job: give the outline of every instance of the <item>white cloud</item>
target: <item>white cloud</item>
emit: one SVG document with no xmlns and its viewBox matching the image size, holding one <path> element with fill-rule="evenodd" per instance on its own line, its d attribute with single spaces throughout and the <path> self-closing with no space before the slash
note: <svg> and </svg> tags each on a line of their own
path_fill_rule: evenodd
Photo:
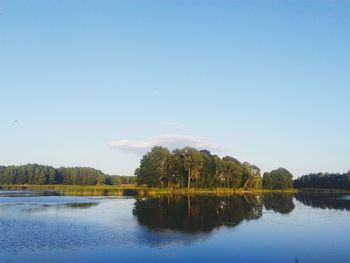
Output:
<svg viewBox="0 0 350 263">
<path fill-rule="evenodd" d="M 213 143 L 207 138 L 188 135 L 182 134 L 176 134 L 173 133 L 169 134 L 165 134 L 154 137 L 149 138 L 142 140 L 119 140 L 110 142 L 109 145 L 114 148 L 120 151 L 128 153 L 133 153 L 141 155 L 148 151 L 155 146 L 161 146 L 166 147 L 170 149 L 181 148 L 187 146 L 193 147 L 199 149 L 206 149 L 218 154 L 228 152 L 229 148 L 224 146 Z"/>
</svg>

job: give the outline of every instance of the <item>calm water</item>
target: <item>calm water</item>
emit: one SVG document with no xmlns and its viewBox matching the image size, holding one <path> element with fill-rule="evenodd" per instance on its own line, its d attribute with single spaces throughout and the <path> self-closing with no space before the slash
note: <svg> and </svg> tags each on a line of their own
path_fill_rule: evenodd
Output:
<svg viewBox="0 0 350 263">
<path fill-rule="evenodd" d="M 295 194 L 275 194 L 222 197 L 167 197 L 147 199 L 139 199 L 128 197 L 77 197 L 61 196 L 56 192 L 0 191 L 0 262 L 161 262 L 292 262 L 350 262 L 350 195 Z"/>
</svg>

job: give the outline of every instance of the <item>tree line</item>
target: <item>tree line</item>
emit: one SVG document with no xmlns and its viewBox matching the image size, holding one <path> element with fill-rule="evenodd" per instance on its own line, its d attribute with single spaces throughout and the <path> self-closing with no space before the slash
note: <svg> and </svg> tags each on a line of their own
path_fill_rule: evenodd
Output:
<svg viewBox="0 0 350 263">
<path fill-rule="evenodd" d="M 292 175 L 286 168 L 279 168 L 270 172 L 265 172 L 261 177 L 261 171 L 257 166 L 246 162 L 241 162 L 231 156 L 220 157 L 212 154 L 207 150 L 199 150 L 189 147 L 170 151 L 166 148 L 157 145 L 144 155 L 140 161 L 140 165 L 135 171 L 135 176 L 126 176 L 108 175 L 99 170 L 88 167 L 63 167 L 57 168 L 36 164 L 30 164 L 15 166 L 0 166 L 0 184 L 5 185 L 15 184 L 50 185 L 58 184 L 71 185 L 109 185 L 132 184 L 146 185 L 150 187 L 196 188 L 224 188 L 250 190 L 266 189 L 279 190 L 294 188 L 300 189 L 304 188 L 327 189 L 350 189 L 350 170 L 346 173 L 315 173 L 302 176 L 294 180 Z"/>
<path fill-rule="evenodd" d="M 49 166 L 34 164 L 25 164 L 27 165 L 13 166 L 0 166 L 0 184 L 6 185 L 15 184 L 20 185 L 24 184 L 41 185 L 52 185 L 56 184 L 73 185 L 114 185 L 135 183 L 134 176 L 110 176 L 103 173 L 102 171 L 87 167 L 66 167 L 56 168 Z"/>
<path fill-rule="evenodd" d="M 307 188 L 330 189 L 344 189 L 349 190 L 350 188 L 350 171 L 347 171 L 349 172 L 343 174 L 337 173 L 314 173 L 302 176 L 294 181 L 294 187 L 297 188 Z"/>
<path fill-rule="evenodd" d="M 255 165 L 250 164 L 246 162 L 242 163 L 236 159 L 230 156 L 220 157 L 212 154 L 207 150 L 199 150 L 189 147 L 185 147 L 181 149 L 176 149 L 171 152 L 166 148 L 159 146 L 155 146 L 143 156 L 140 162 L 140 166 L 135 170 L 136 180 L 138 184 L 153 187 L 162 187 L 191 188 L 191 186 L 202 188 L 220 187 L 234 189 L 260 189 L 264 186 L 269 189 L 285 189 L 293 187 L 292 180 L 292 175 L 286 169 L 282 168 L 264 174 L 262 179 L 260 169 Z"/>
</svg>

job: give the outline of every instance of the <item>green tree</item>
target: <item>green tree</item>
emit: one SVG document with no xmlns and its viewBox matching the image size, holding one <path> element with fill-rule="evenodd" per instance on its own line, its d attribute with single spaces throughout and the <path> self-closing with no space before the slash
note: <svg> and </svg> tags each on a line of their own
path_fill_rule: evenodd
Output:
<svg viewBox="0 0 350 263">
<path fill-rule="evenodd" d="M 155 175 L 154 176 L 158 178 L 159 178 L 160 184 L 162 186 L 166 183 L 170 182 L 171 178 L 172 172 L 170 169 L 172 166 L 171 161 L 172 163 L 172 156 L 169 150 L 166 148 L 158 146 L 156 146 L 152 148 L 150 154 L 149 152 L 149 157 L 153 165 Z"/>
<path fill-rule="evenodd" d="M 154 165 L 149 153 L 146 153 L 141 160 L 140 166 L 139 168 L 135 170 L 135 174 L 137 177 L 137 183 L 143 185 L 141 184 L 145 184 L 150 187 L 155 187 L 159 186 L 160 179 L 159 176 L 157 176 Z"/>
<path fill-rule="evenodd" d="M 269 189 L 286 189 L 293 188 L 293 183 L 292 179 L 293 177 L 292 175 L 287 169 L 283 168 L 279 168 L 277 169 L 272 171 L 264 174 L 263 182 L 264 188 Z"/>
<path fill-rule="evenodd" d="M 4 166 L 0 167 L 0 184 L 38 184 L 42 185 L 47 184 L 69 184 L 90 185 L 94 185 L 106 176 L 100 171 L 92 168 L 79 167 L 71 168 L 60 168 L 56 169 L 50 166 L 47 166 L 35 164 L 26 164 L 28 165 L 14 166 Z"/>
<path fill-rule="evenodd" d="M 269 190 L 273 189 L 273 180 L 270 173 L 269 172 L 265 172 L 263 176 L 263 188 L 266 189 L 271 189 Z"/>
<path fill-rule="evenodd" d="M 253 189 L 257 190 L 262 188 L 262 180 L 260 174 L 260 170 L 257 166 L 249 164 L 250 163 L 244 162 L 242 168 L 242 188 L 245 189 Z"/>
<path fill-rule="evenodd" d="M 200 171 L 203 166 L 204 162 L 204 160 L 199 151 L 193 148 L 189 147 L 186 147 L 176 153 L 180 155 L 179 156 L 178 160 L 180 160 L 181 165 L 186 172 L 187 174 L 187 188 L 190 189 L 191 181 L 194 180 L 198 179 L 200 176 Z"/>
<path fill-rule="evenodd" d="M 215 162 L 214 157 L 208 150 L 201 150 L 200 152 L 204 162 L 202 168 L 200 172 L 201 175 L 198 181 L 198 185 L 201 187 L 209 187 L 214 186 L 215 182 L 215 174 L 216 166 Z"/>
<path fill-rule="evenodd" d="M 240 165 L 229 159 L 225 159 L 225 157 L 222 161 L 222 172 L 226 187 L 231 188 L 239 188 L 240 184 L 241 186 L 242 178 L 242 169 Z"/>
</svg>

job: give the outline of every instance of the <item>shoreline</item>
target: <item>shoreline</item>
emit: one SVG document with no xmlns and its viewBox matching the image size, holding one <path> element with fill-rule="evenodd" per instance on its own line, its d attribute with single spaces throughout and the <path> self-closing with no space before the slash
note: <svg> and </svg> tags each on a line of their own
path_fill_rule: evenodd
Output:
<svg viewBox="0 0 350 263">
<path fill-rule="evenodd" d="M 144 196 L 167 195 L 223 195 L 246 194 L 278 193 L 294 193 L 298 192 L 298 189 L 274 190 L 260 189 L 262 190 L 245 190 L 239 189 L 217 188 L 192 188 L 188 190 L 187 188 L 150 188 L 145 186 L 129 185 L 120 185 L 116 186 L 102 185 L 91 186 L 61 185 L 0 185 L 0 190 L 29 190 L 58 191 L 62 191 L 64 195 L 91 196 Z"/>
<path fill-rule="evenodd" d="M 256 190 L 230 189 L 226 188 L 192 188 L 188 190 L 187 188 L 152 188 L 144 186 L 130 185 L 115 185 L 117 186 L 103 185 L 84 186 L 76 185 L 0 185 L 0 190 L 31 190 L 54 191 L 62 191 L 64 195 L 83 196 L 138 196 L 142 197 L 145 196 L 168 195 L 191 195 L 195 196 L 206 195 L 224 195 L 247 194 L 281 193 L 350 193 L 350 190 L 336 189 L 312 189 L 308 188 L 300 189 L 270 190 L 266 189 Z"/>
</svg>

